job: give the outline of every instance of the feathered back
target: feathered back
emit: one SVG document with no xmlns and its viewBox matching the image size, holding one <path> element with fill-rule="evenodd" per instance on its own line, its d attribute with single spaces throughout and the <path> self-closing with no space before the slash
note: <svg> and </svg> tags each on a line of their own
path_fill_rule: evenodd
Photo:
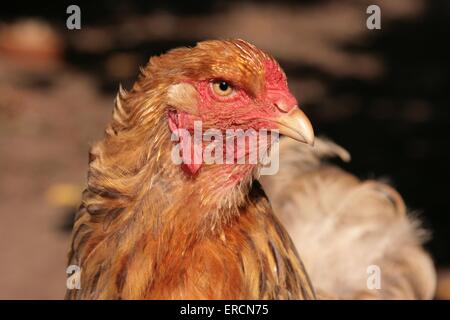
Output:
<svg viewBox="0 0 450 320">
<path fill-rule="evenodd" d="M 275 176 L 264 176 L 261 180 L 276 213 L 286 227 L 302 257 L 307 271 L 316 290 L 321 297 L 350 299 L 365 298 L 396 299 L 429 299 L 433 297 L 435 286 L 435 271 L 432 261 L 422 247 L 422 243 L 426 237 L 426 233 L 420 226 L 420 221 L 406 212 L 406 207 L 400 195 L 391 187 L 380 181 L 361 181 L 354 176 L 324 161 L 325 157 L 338 156 L 346 161 L 351 158 L 346 150 L 328 140 L 318 139 L 314 148 L 294 143 L 287 139 L 282 139 L 280 149 L 280 172 Z M 368 289 L 368 282 L 378 266 L 380 271 L 381 289 Z"/>
</svg>

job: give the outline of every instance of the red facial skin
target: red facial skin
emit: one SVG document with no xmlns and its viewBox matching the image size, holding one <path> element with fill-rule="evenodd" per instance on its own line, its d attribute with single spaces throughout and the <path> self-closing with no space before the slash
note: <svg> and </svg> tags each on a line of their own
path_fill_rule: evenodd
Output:
<svg viewBox="0 0 450 320">
<path fill-rule="evenodd" d="M 169 113 L 169 126 L 172 132 L 175 132 L 177 128 L 183 128 L 192 132 L 194 128 L 194 121 L 202 120 L 202 127 L 204 131 L 208 129 L 220 129 L 224 134 L 226 129 L 241 129 L 246 130 L 251 128 L 257 131 L 263 129 L 277 129 L 277 125 L 272 120 L 296 107 L 297 101 L 288 88 L 286 77 L 277 64 L 271 60 L 266 60 L 264 64 L 264 87 L 261 93 L 257 96 L 253 96 L 243 88 L 240 87 L 227 79 L 215 79 L 199 81 L 191 83 L 197 88 L 199 102 L 198 107 L 198 116 L 182 112 Z M 226 81 L 233 86 L 233 93 L 228 96 L 221 96 L 215 93 L 212 87 L 213 80 L 222 80 Z M 201 165 L 199 164 L 189 164 L 182 167 L 186 172 L 193 175 L 197 172 Z M 183 137 L 180 137 L 181 142 L 183 143 Z"/>
</svg>

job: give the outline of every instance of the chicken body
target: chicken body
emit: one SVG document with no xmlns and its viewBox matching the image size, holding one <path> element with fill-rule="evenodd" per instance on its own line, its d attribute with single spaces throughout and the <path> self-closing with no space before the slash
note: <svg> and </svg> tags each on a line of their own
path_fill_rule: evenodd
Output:
<svg viewBox="0 0 450 320">
<path fill-rule="evenodd" d="M 243 40 L 202 42 L 193 48 L 179 48 L 159 57 L 153 57 L 130 92 L 119 90 L 112 120 L 103 139 L 91 148 L 87 187 L 74 226 L 68 264 L 80 267 L 81 289 L 68 289 L 67 299 L 314 299 L 316 290 L 320 298 L 430 298 L 434 290 L 434 270 L 431 260 L 421 247 L 421 230 L 407 214 L 402 199 L 391 187 L 375 181 L 361 182 L 353 176 L 322 161 L 321 157 L 335 154 L 348 159 L 346 151 L 332 143 L 318 140 L 314 149 L 282 140 L 280 172 L 277 176 L 264 176 L 261 181 L 274 207 L 276 216 L 257 179 L 259 164 L 213 163 L 195 162 L 196 146 L 204 146 L 204 141 L 188 140 L 196 121 L 201 121 L 204 130 L 214 129 L 220 132 L 230 129 L 280 130 L 281 134 L 312 144 L 313 130 L 287 87 L 286 77 L 274 59 Z M 368 289 L 368 268 L 374 266 L 381 270 L 381 288 Z M 173 152 L 176 138 L 182 147 L 181 162 L 174 161 Z M 305 261 L 306 271 L 298 254 L 297 248 Z"/>
<path fill-rule="evenodd" d="M 186 132 L 193 129 L 194 120 L 201 120 L 204 128 L 275 129 L 282 123 L 298 123 L 299 130 L 290 128 L 287 132 L 297 139 L 312 142 L 312 129 L 288 90 L 285 75 L 273 59 L 253 46 L 241 40 L 229 41 L 210 41 L 199 43 L 196 47 L 177 49 L 159 57 L 152 58 L 131 91 L 126 94 L 122 89 L 117 98 L 112 121 L 103 140 L 94 145 L 91 151 L 87 188 L 75 222 L 68 264 L 81 267 L 81 289 L 68 290 L 66 297 L 70 299 L 313 299 L 315 295 L 297 252 L 288 234 L 276 218 L 262 189 L 255 179 L 258 168 L 256 164 L 191 163 L 185 148 L 181 164 L 173 162 L 173 137 L 187 141 Z"/>
<path fill-rule="evenodd" d="M 338 156 L 346 161 L 351 158 L 344 149 L 327 140 L 317 139 L 314 148 L 293 144 L 287 139 L 282 139 L 280 150 L 280 172 L 276 175 L 262 177 L 261 181 L 271 201 L 275 212 L 286 227 L 302 257 L 314 287 L 319 297 L 323 298 L 356 299 L 431 299 L 434 294 L 436 282 L 435 270 L 431 259 L 422 247 L 426 233 L 420 226 L 419 220 L 407 213 L 405 205 L 400 195 L 388 185 L 379 181 L 361 181 L 354 176 L 337 167 L 326 162 L 324 158 Z"/>
</svg>

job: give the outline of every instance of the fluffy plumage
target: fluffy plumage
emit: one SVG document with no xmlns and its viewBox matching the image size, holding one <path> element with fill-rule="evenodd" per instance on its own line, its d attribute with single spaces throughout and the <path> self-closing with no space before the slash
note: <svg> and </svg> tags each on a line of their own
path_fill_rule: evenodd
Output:
<svg viewBox="0 0 450 320">
<path fill-rule="evenodd" d="M 153 57 L 130 92 L 120 91 L 117 97 L 112 121 L 103 140 L 95 144 L 91 151 L 87 186 L 75 223 L 68 263 L 81 266 L 81 290 L 68 290 L 67 299 L 314 299 L 314 292 L 295 248 L 285 230 L 273 214 L 269 203 L 258 182 L 253 180 L 258 170 L 256 165 L 211 164 L 198 167 L 191 166 L 183 170 L 171 160 L 172 142 L 169 137 L 180 128 L 191 129 L 193 119 L 201 119 L 205 128 L 255 128 L 272 124 L 262 119 L 289 111 L 285 107 L 293 108 L 296 101 L 288 91 L 284 74 L 271 57 L 242 40 L 229 41 L 210 41 L 199 43 L 196 47 L 176 49 L 158 57 Z M 208 90 L 210 82 L 216 79 L 224 79 L 231 82 L 236 89 L 236 100 L 216 100 Z M 279 110 L 276 101 L 291 103 Z"/>
<path fill-rule="evenodd" d="M 421 245 L 427 233 L 420 226 L 419 220 L 407 212 L 405 205 L 400 195 L 392 188 L 383 182 L 370 180 L 363 181 L 337 167 L 326 162 L 325 157 L 338 156 L 347 161 L 350 157 L 347 151 L 330 141 L 316 138 L 315 148 L 293 143 L 287 139 L 282 139 L 280 150 L 280 172 L 274 176 L 264 176 L 261 180 L 276 213 L 286 227 L 302 257 L 314 287 L 321 298 L 368 299 L 431 299 L 434 294 L 436 278 L 435 271 L 432 261 Z M 381 289 L 368 289 L 367 282 L 371 264 L 380 267 Z"/>
</svg>

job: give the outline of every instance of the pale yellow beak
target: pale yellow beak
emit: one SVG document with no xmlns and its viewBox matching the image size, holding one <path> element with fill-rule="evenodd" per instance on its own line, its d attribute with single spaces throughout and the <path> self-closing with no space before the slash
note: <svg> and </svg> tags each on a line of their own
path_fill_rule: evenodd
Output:
<svg viewBox="0 0 450 320">
<path fill-rule="evenodd" d="M 311 123 L 305 114 L 297 106 L 287 113 L 283 114 L 275 119 L 274 118 L 274 122 L 278 124 L 278 128 L 280 133 L 281 134 L 312 146 L 314 143 L 314 131 Z"/>
</svg>

